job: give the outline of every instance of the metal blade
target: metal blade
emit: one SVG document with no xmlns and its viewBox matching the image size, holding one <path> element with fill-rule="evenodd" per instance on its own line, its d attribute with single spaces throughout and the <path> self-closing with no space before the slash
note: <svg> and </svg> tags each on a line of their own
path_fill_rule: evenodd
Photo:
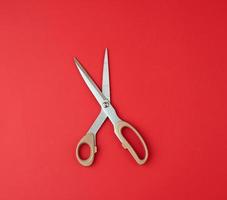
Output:
<svg viewBox="0 0 227 200">
<path fill-rule="evenodd" d="M 102 86 L 102 92 L 106 97 L 109 101 L 110 99 L 110 93 L 109 74 L 108 57 L 108 51 L 106 47 L 104 57 L 103 69 Z M 95 121 L 93 123 L 89 129 L 88 132 L 93 133 L 95 136 L 98 132 L 98 131 L 106 119 L 107 117 L 105 113 L 101 110 Z"/>
<path fill-rule="evenodd" d="M 110 101 L 110 88 L 109 73 L 109 69 L 108 54 L 108 50 L 106 47 L 104 57 L 103 71 L 102 84 L 102 92 L 106 98 Z"/>
<path fill-rule="evenodd" d="M 113 107 L 109 101 L 101 92 L 98 87 L 90 77 L 83 67 L 81 65 L 77 59 L 75 58 L 74 57 L 74 61 L 80 73 L 88 87 L 92 93 L 93 94 L 100 105 L 102 109 L 111 121 L 114 126 L 120 119 L 117 115 L 114 108 Z"/>
<path fill-rule="evenodd" d="M 74 57 L 74 61 L 80 73 L 88 87 L 97 100 L 100 105 L 101 106 L 102 106 L 104 102 L 107 98 L 103 95 L 98 87 L 90 77 L 83 67 L 81 65 L 77 59 L 75 58 Z"/>
<path fill-rule="evenodd" d="M 101 110 L 101 111 L 96 119 L 93 123 L 88 132 L 93 133 L 95 135 L 96 135 L 102 124 L 103 124 L 107 117 L 105 113 Z"/>
</svg>

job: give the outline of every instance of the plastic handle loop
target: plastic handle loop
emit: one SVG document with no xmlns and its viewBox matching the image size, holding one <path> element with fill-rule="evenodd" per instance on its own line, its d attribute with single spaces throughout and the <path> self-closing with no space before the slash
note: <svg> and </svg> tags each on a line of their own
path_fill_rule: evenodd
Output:
<svg viewBox="0 0 227 200">
<path fill-rule="evenodd" d="M 94 156 L 97 151 L 97 148 L 95 144 L 95 138 L 94 134 L 90 133 L 88 133 L 82 137 L 77 146 L 76 151 L 76 156 L 79 163 L 84 166 L 88 166 L 92 165 L 92 164 L 94 160 Z M 90 150 L 90 154 L 88 158 L 86 159 L 82 159 L 79 154 L 79 150 L 81 146 L 82 145 L 84 144 L 87 144 L 89 146 Z"/>
<path fill-rule="evenodd" d="M 120 121 L 115 125 L 114 130 L 115 128 L 115 132 L 119 138 L 121 142 L 123 147 L 129 151 L 132 156 L 139 165 L 142 165 L 147 161 L 148 157 L 148 149 L 146 144 L 144 140 L 137 130 L 131 125 L 128 123 L 124 121 Z M 139 157 L 133 148 L 129 143 L 123 135 L 122 132 L 123 127 L 124 128 L 128 128 L 132 130 L 137 136 L 141 142 L 144 148 L 145 152 L 144 158 L 142 159 L 139 158 Z"/>
</svg>

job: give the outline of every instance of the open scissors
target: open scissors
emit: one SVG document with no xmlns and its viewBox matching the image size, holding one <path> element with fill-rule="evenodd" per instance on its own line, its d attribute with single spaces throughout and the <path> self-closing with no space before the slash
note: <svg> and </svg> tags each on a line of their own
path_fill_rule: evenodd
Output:
<svg viewBox="0 0 227 200">
<path fill-rule="evenodd" d="M 130 152 L 132 156 L 138 164 L 142 165 L 147 161 L 148 155 L 148 150 L 143 138 L 135 128 L 128 123 L 124 121 L 119 118 L 110 102 L 110 93 L 109 72 L 108 55 L 108 51 L 106 48 L 105 51 L 103 69 L 102 92 L 100 90 L 76 58 L 74 58 L 75 65 L 76 65 L 82 77 L 90 90 L 100 105 L 101 106 L 101 110 L 98 116 L 86 134 L 82 137 L 77 146 L 76 151 L 76 156 L 80 164 L 84 166 L 90 166 L 94 160 L 94 156 L 97 151 L 96 142 L 96 135 L 101 126 L 108 117 L 112 123 L 114 128 L 114 132 L 122 144 L 122 146 Z M 143 146 L 145 154 L 143 160 L 139 157 L 133 148 L 123 135 L 121 130 L 125 127 L 131 129 L 137 136 L 141 142 Z M 90 148 L 90 156 L 86 159 L 82 159 L 80 156 L 79 151 L 82 144 L 87 144 Z"/>
</svg>

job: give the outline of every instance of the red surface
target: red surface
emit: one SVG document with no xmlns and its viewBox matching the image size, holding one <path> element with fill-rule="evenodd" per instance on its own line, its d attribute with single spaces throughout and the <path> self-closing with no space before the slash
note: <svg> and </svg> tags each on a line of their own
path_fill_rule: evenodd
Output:
<svg viewBox="0 0 227 200">
<path fill-rule="evenodd" d="M 226 93 L 227 85 L 226 76 L 227 17 L 225 1 L 84 1 L 46 1 L 1 1 L 0 6 L 0 157 L 0 200 L 48 200 L 103 199 L 158 200 L 170 199 L 177 200 L 187 199 L 200 200 L 227 199 L 227 158 Z M 136 126 L 147 141 L 151 155 L 147 164 L 141 167 L 136 164 L 114 135 L 111 123 L 107 121 L 103 126 L 98 136 L 98 151 L 95 164 L 90 168 L 81 167 L 75 159 L 74 152 L 77 143 L 96 117 L 100 109 L 97 103 L 85 85 L 73 63 L 73 56 L 77 56 L 98 84 L 101 84 L 102 62 L 105 47 L 109 47 L 110 59 L 111 85 L 112 101 L 120 116 Z"/>
</svg>

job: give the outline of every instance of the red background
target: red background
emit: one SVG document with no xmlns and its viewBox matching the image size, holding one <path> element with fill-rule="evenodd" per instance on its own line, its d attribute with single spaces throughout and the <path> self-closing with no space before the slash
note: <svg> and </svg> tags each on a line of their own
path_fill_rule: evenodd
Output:
<svg viewBox="0 0 227 200">
<path fill-rule="evenodd" d="M 143 200 L 147 199 L 158 200 L 171 199 L 178 200 L 187 199 L 200 200 L 227 199 L 226 185 L 227 181 L 227 160 L 226 91 L 227 87 L 226 74 L 227 18 L 225 1 L 81 1 L 0 1 L 0 161 L 0 200 L 29 200 L 120 199 Z M 98 84 L 101 82 L 103 55 L 105 46 L 109 48 L 112 101 L 121 117 L 136 126 L 147 141 L 151 155 L 147 164 L 139 167 L 123 148 L 114 134 L 111 123 L 107 121 L 101 129 L 97 139 L 99 149 L 95 164 L 88 169 L 79 165 L 74 154 L 77 143 L 99 113 L 99 106 L 84 83 L 73 63 L 73 56 L 77 56 Z"/>
</svg>

